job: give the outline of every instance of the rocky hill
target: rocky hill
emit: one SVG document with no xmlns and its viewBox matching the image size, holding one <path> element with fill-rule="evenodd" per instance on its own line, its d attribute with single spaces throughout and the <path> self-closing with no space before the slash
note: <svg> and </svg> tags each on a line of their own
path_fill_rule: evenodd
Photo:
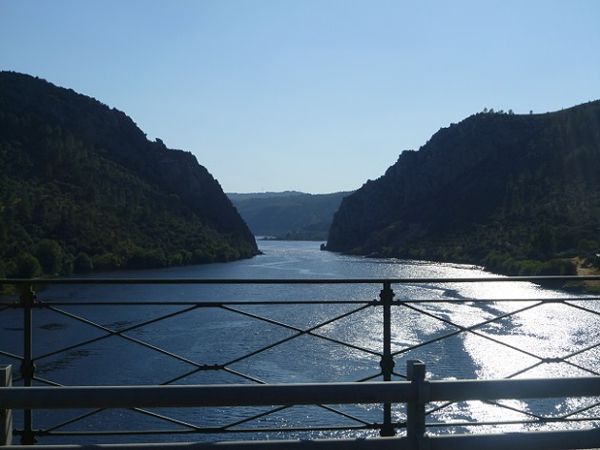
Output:
<svg viewBox="0 0 600 450">
<path fill-rule="evenodd" d="M 479 113 L 439 131 L 417 151 L 405 151 L 381 178 L 368 182 L 352 195 L 344 199 L 333 220 L 327 245 L 329 250 L 353 253 L 482 264 L 491 269 L 513 274 L 571 273 L 573 269 L 567 259 L 579 255 L 586 255 L 598 250 L 600 237 L 600 100 L 557 112 L 522 115 L 499 113 Z"/>
<path fill-rule="evenodd" d="M 191 153 L 167 148 L 161 140 L 149 141 L 146 136 L 127 115 L 96 100 L 27 75 L 0 71 L 0 258 L 0 276 L 29 276 L 99 269 L 159 267 L 168 265 L 230 260 L 249 257 L 257 253 L 257 247 L 252 234 L 216 181 Z"/>
</svg>

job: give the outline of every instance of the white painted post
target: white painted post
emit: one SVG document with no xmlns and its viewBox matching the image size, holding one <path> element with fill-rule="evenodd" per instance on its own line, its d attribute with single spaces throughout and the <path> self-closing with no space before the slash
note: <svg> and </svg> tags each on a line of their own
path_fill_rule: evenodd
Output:
<svg viewBox="0 0 600 450">
<path fill-rule="evenodd" d="M 12 413 L 10 409 L 0 409 L 0 446 L 12 444 Z M 6 366 L 0 366 L 0 387 L 12 387 L 12 381 L 11 364 Z"/>
</svg>

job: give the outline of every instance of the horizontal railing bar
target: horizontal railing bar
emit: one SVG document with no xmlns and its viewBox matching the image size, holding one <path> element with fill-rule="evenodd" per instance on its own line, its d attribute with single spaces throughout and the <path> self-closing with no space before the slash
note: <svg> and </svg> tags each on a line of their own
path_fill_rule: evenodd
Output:
<svg viewBox="0 0 600 450">
<path fill-rule="evenodd" d="M 574 377 L 570 378 L 544 379 L 546 378 L 533 379 L 474 380 L 462 380 L 454 381 L 446 380 L 424 381 L 425 388 L 421 398 L 426 402 L 433 401 L 458 401 L 477 400 L 510 399 L 554 398 L 567 397 L 591 397 L 600 396 L 600 377 Z"/>
<path fill-rule="evenodd" d="M 234 384 L 224 385 L 129 386 L 67 387 L 22 387 L 0 388 L 0 404 L 9 409 L 125 408 L 136 407 L 204 407 L 292 405 L 379 403 L 389 401 L 405 402 L 415 398 L 409 382 L 338 383 L 267 384 L 259 385 Z"/>
<path fill-rule="evenodd" d="M 225 306 L 283 305 L 331 305 L 378 304 L 371 300 L 312 300 L 268 301 L 172 301 L 168 300 L 158 301 L 107 301 L 79 302 L 44 300 L 44 302 L 35 303 L 35 307 L 64 306 L 194 306 L 208 308 L 213 308 Z M 481 303 L 498 303 L 539 302 L 544 304 L 561 303 L 570 306 L 579 307 L 579 305 L 572 305 L 565 302 L 582 301 L 600 301 L 600 297 L 577 297 L 545 298 L 531 297 L 533 298 L 497 299 L 405 299 L 392 301 L 392 306 L 399 306 L 405 304 L 441 303 L 448 304 Z M 7 304 L 12 308 L 22 308 L 22 304 L 16 303 Z M 587 310 L 591 313 L 600 314 L 599 311 Z"/>
<path fill-rule="evenodd" d="M 361 450 L 415 450 L 413 444 L 405 438 L 383 438 L 359 439 L 299 440 L 239 441 L 204 443 L 161 443 L 127 444 L 71 445 L 41 445 L 27 446 L 27 449 L 40 450 L 77 449 L 81 450 L 110 449 L 122 449 L 153 450 L 157 449 L 172 450 L 210 450 L 219 449 L 236 450 L 259 449 L 265 448 L 271 450 L 305 449 L 316 450 L 340 450 L 344 449 Z M 7 446 L 1 448 L 8 450 L 23 450 L 22 446 Z"/>
<path fill-rule="evenodd" d="M 0 388 L 0 403 L 7 408 L 20 409 L 97 408 L 249 406 L 380 403 L 386 402 L 399 403 L 418 400 L 425 402 L 506 399 L 519 399 L 600 396 L 600 377 L 580 377 L 559 379 L 524 379 L 502 380 L 424 381 L 422 390 L 417 394 L 409 381 L 355 383 L 312 383 L 290 384 L 248 385 L 243 384 L 155 386 L 45 387 L 20 387 Z"/>
<path fill-rule="evenodd" d="M 373 304 L 374 300 L 308 300 L 304 301 L 300 300 L 282 301 L 208 301 L 171 301 L 167 300 L 159 301 L 142 301 L 138 302 L 126 301 L 114 301 L 74 302 L 62 301 L 44 300 L 44 302 L 35 306 L 42 306 L 46 305 L 53 306 L 168 306 L 185 306 L 208 307 L 213 308 L 225 306 L 284 305 L 293 305 L 304 304 L 309 305 L 336 304 L 340 305 L 361 304 L 366 305 Z M 19 304 L 14 304 L 15 307 L 19 307 Z M 574 298 L 570 298 L 567 300 L 574 300 Z M 434 302 L 434 299 L 429 302 Z"/>
<path fill-rule="evenodd" d="M 570 276 L 523 276 L 505 277 L 501 276 L 487 277 L 441 278 L 362 278 L 344 279 L 332 278 L 310 279 L 286 279 L 282 278 L 270 279 L 224 279 L 180 278 L 80 278 L 24 279 L 0 279 L 0 284 L 12 284 L 16 285 L 31 284 L 92 284 L 96 285 L 103 284 L 151 284 L 155 285 L 188 284 L 310 284 L 380 284 L 384 283 L 401 284 L 419 284 L 428 283 L 432 284 L 449 283 L 498 282 L 538 282 L 542 283 L 556 281 L 585 281 L 600 280 L 600 275 L 590 275 L 582 276 L 572 275 Z"/>
<path fill-rule="evenodd" d="M 424 436 L 421 445 L 406 437 L 396 438 L 349 439 L 265 441 L 258 441 L 199 443 L 169 443 L 74 445 L 27 446 L 31 449 L 44 450 L 67 449 L 92 450 L 97 448 L 152 450 L 156 449 L 175 450 L 185 449 L 202 450 L 218 449 L 237 450 L 257 449 L 282 450 L 294 449 L 309 450 L 338 450 L 342 449 L 365 450 L 415 450 L 419 448 L 427 448 L 431 450 L 468 450 L 472 449 L 501 450 L 511 449 L 550 450 L 595 448 L 600 446 L 600 429 L 585 430 L 520 432 L 497 434 Z M 6 450 L 20 450 L 21 446 L 5 446 Z"/>
</svg>

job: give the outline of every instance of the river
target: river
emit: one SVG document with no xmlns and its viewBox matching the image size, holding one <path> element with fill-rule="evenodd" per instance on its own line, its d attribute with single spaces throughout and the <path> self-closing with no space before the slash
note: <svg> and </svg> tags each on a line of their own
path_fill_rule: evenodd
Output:
<svg viewBox="0 0 600 450">
<path fill-rule="evenodd" d="M 243 356 L 295 334 L 294 329 L 308 329 L 357 308 L 361 305 L 282 305 L 237 305 L 238 312 L 220 308 L 198 308 L 127 332 L 130 341 L 114 335 L 55 355 L 44 356 L 82 341 L 105 335 L 102 330 L 54 311 L 34 309 L 34 353 L 37 376 L 47 381 L 67 385 L 152 384 L 166 383 L 187 373 L 177 384 L 268 382 L 307 382 L 356 381 L 378 374 L 382 335 L 381 308 L 371 306 L 314 330 L 324 338 L 304 334 L 249 357 Z M 599 352 L 595 348 L 573 355 L 567 361 L 534 365 L 542 358 L 566 357 L 597 342 L 597 315 L 559 303 L 549 303 L 473 328 L 474 333 L 465 332 L 401 353 L 404 349 L 489 320 L 515 310 L 531 307 L 536 301 L 504 302 L 499 300 L 569 298 L 569 294 L 528 283 L 497 282 L 448 284 L 394 284 L 395 298 L 432 300 L 412 305 L 427 314 L 402 306 L 392 308 L 392 351 L 400 352 L 395 359 L 397 373 L 405 374 L 406 359 L 420 359 L 427 364 L 427 377 L 434 379 L 449 378 L 560 377 L 590 375 L 585 369 L 597 370 Z M 196 301 L 309 300 L 376 300 L 382 285 L 292 286 L 288 285 L 62 286 L 48 287 L 39 293 L 40 301 L 64 303 L 56 308 L 113 330 L 123 330 L 150 319 L 186 309 L 174 302 Z M 377 278 L 488 277 L 493 275 L 473 266 L 355 257 L 320 251 L 318 242 L 258 241 L 263 255 L 237 262 L 91 275 L 85 278 L 151 278 Z M 244 423 L 246 419 L 272 408 L 224 408 L 153 410 L 154 414 L 167 414 L 181 423 L 166 423 L 154 417 L 128 410 L 100 411 L 85 419 L 55 429 L 59 432 L 106 429 L 188 429 L 225 426 L 240 421 L 230 429 L 353 426 L 364 422 L 381 421 L 382 405 L 336 406 L 359 422 L 317 406 L 288 408 Z M 535 414 L 558 416 L 591 405 L 595 399 L 558 401 L 504 401 L 505 408 L 481 402 L 455 403 L 431 415 L 429 422 L 438 423 L 453 421 L 523 421 Z M 6 309 L 0 311 L 0 363 L 19 364 L 5 353 L 22 355 L 22 311 Z M 116 435 L 84 438 L 85 442 L 240 439 L 250 437 L 242 431 L 228 435 L 208 434 L 161 435 L 127 438 Z M 35 427 L 52 428 L 86 411 L 39 411 L 34 414 Z M 264 438 L 343 436 L 373 436 L 373 430 L 298 433 L 264 432 L 252 436 Z M 152 307 L 68 305 L 73 302 L 101 302 L 162 302 Z M 539 429 L 539 425 L 515 424 L 479 427 L 475 431 Z M 228 371 L 194 371 L 194 364 L 227 364 Z M 80 442 L 81 437 L 42 437 L 41 443 Z M 177 355 L 180 360 L 135 343 L 133 338 Z M 402 422 L 405 410 L 399 406 L 393 409 L 394 419 Z M 572 304 L 595 309 L 595 302 L 578 300 Z M 474 429 L 459 426 L 439 432 L 462 432 Z M 594 415 L 595 407 L 576 416 Z M 470 299 L 491 299 L 485 303 L 471 303 Z M 268 321 L 252 319 L 251 314 L 262 316 Z M 351 344 L 345 347 L 326 338 Z"/>
</svg>

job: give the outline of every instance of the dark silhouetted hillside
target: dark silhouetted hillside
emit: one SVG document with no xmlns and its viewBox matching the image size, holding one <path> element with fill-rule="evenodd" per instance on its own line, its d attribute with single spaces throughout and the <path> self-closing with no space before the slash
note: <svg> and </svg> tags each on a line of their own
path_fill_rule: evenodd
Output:
<svg viewBox="0 0 600 450">
<path fill-rule="evenodd" d="M 191 153 L 167 148 L 159 139 L 152 143 L 127 115 L 96 100 L 27 75 L 0 71 L 0 239 L 1 273 L 10 276 L 27 276 L 99 269 L 160 267 L 168 265 L 230 260 L 249 257 L 258 252 L 253 236 L 217 182 Z"/>
<path fill-rule="evenodd" d="M 479 113 L 439 131 L 418 151 L 405 151 L 380 179 L 368 182 L 352 195 L 344 199 L 331 227 L 327 249 L 353 253 L 482 264 L 492 269 L 512 274 L 572 273 L 573 269 L 567 258 L 592 252 L 599 247 L 600 231 L 600 100 L 565 110 L 546 114 L 522 115 L 495 113 Z"/>
</svg>

